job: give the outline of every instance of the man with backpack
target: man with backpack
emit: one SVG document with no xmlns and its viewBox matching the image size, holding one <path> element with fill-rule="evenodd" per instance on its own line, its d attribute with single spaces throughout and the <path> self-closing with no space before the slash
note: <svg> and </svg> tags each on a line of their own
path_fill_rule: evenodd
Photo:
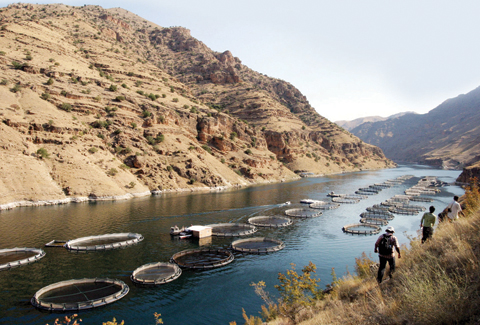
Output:
<svg viewBox="0 0 480 325">
<path fill-rule="evenodd" d="M 389 276 L 391 279 L 395 269 L 395 249 L 398 253 L 398 258 L 401 258 L 401 255 L 397 238 L 392 234 L 395 232 L 393 227 L 387 227 L 386 232 L 379 237 L 376 242 L 374 252 L 379 254 L 380 265 L 378 270 L 377 281 L 381 284 L 387 263 L 388 261 L 390 269 Z"/>
</svg>

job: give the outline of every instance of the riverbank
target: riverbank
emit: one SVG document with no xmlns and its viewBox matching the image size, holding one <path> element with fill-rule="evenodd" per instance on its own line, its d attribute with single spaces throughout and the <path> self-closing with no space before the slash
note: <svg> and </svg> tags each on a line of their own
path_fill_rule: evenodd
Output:
<svg viewBox="0 0 480 325">
<path fill-rule="evenodd" d="M 402 247 L 402 258 L 397 260 L 397 269 L 393 279 L 385 281 L 379 286 L 376 281 L 376 269 L 371 265 L 376 265 L 377 258 L 365 254 L 356 260 L 355 275 L 351 274 L 334 282 L 332 291 L 310 309 L 305 309 L 296 316 L 298 324 L 308 325 L 315 324 L 478 324 L 480 317 L 478 293 L 480 289 L 480 196 L 477 187 L 465 193 L 466 216 L 452 223 L 443 223 L 436 228 L 433 238 L 422 245 L 419 238 L 411 238 L 410 248 Z M 289 324 L 290 320 L 278 318 L 268 323 L 272 325 Z"/>
</svg>

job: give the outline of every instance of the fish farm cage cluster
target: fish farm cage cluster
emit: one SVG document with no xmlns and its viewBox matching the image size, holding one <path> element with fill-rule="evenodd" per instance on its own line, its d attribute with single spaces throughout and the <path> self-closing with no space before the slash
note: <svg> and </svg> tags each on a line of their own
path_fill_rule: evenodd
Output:
<svg viewBox="0 0 480 325">
<path fill-rule="evenodd" d="M 423 206 L 411 202 L 433 202 L 432 198 L 426 197 L 420 195 L 430 195 L 438 193 L 440 190 L 436 187 L 445 185 L 445 183 L 439 181 L 434 177 L 424 177 L 415 185 L 406 190 L 404 195 L 395 195 L 389 199 L 382 202 L 366 208 L 366 212 L 360 213 L 360 223 L 356 224 L 350 224 L 343 227 L 343 232 L 354 234 L 375 234 L 380 231 L 376 227 L 388 225 L 389 222 L 395 218 L 395 214 L 400 215 L 415 215 L 427 209 Z M 368 187 L 360 188 L 357 192 L 378 194 L 384 188 L 392 187 L 403 183 L 414 176 L 406 175 L 388 181 L 383 183 L 375 184 Z"/>
<path fill-rule="evenodd" d="M 134 270 L 130 277 L 132 283 L 139 286 L 162 285 L 178 279 L 182 274 L 182 269 L 206 270 L 227 265 L 235 260 L 234 252 L 245 254 L 266 254 L 276 252 L 284 248 L 285 244 L 281 240 L 265 237 L 254 237 L 234 240 L 227 249 L 210 248 L 188 249 L 174 254 L 168 262 L 154 262 L 143 265 Z M 331 197 L 331 201 L 305 199 L 299 202 L 308 204 L 308 208 L 291 208 L 284 211 L 285 216 L 260 216 L 250 217 L 246 223 L 223 223 L 198 227 L 211 229 L 209 236 L 226 237 L 235 237 L 252 235 L 260 228 L 277 228 L 292 225 L 292 218 L 303 219 L 319 217 L 327 210 L 337 209 L 343 204 L 357 203 L 374 195 L 385 189 L 400 185 L 414 176 L 406 175 L 383 182 L 360 188 L 353 194 L 338 194 L 331 192 L 327 196 Z M 127 284 L 119 280 L 104 278 L 95 278 L 91 279 L 74 279 L 51 284 L 37 291 L 31 300 L 31 304 L 37 308 L 55 312 L 76 311 L 103 306 L 119 300 L 128 294 L 129 288 Z M 444 185 L 433 177 L 424 177 L 417 184 L 406 190 L 404 195 L 396 195 L 385 201 L 366 208 L 360 215 L 360 222 L 346 225 L 342 229 L 345 233 L 369 235 L 376 234 L 394 218 L 396 214 L 416 214 L 426 209 L 422 206 L 414 203 L 431 202 L 432 199 L 421 195 L 432 195 L 439 191 L 436 187 Z M 137 244 L 145 239 L 140 233 L 115 233 L 79 238 L 67 241 L 55 239 L 44 246 L 49 247 L 62 247 L 73 252 L 93 252 L 124 248 Z M 46 255 L 43 250 L 34 248 L 15 248 L 11 249 L 0 249 L 0 271 L 6 270 L 38 261 Z"/>
</svg>

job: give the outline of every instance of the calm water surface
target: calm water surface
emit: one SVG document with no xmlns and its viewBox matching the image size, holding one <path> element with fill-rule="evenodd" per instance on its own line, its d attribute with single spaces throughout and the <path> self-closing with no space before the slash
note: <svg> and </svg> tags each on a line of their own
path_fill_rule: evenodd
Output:
<svg viewBox="0 0 480 325">
<path fill-rule="evenodd" d="M 272 294 L 276 294 L 277 275 L 291 268 L 290 263 L 295 263 L 298 270 L 311 261 L 317 265 L 317 273 L 323 287 L 331 281 L 331 271 L 334 266 L 338 277 L 354 269 L 355 258 L 363 253 L 372 254 L 376 236 L 349 235 L 342 232 L 343 225 L 358 222 L 360 213 L 373 204 L 378 204 L 412 186 L 423 176 L 435 176 L 451 185 L 461 172 L 440 170 L 422 166 L 401 166 L 395 169 L 344 174 L 318 178 L 309 178 L 287 183 L 252 187 L 239 190 L 212 193 L 174 194 L 115 202 L 86 203 L 34 208 L 21 208 L 0 212 L 0 248 L 27 247 L 43 248 L 44 244 L 54 239 L 73 239 L 85 236 L 124 232 L 141 233 L 146 239 L 137 245 L 124 249 L 83 254 L 73 253 L 61 248 L 44 248 L 47 254 L 40 262 L 0 273 L 0 324 L 52 324 L 59 315 L 37 310 L 30 304 L 31 297 L 42 287 L 60 281 L 77 278 L 109 277 L 124 281 L 130 288 L 129 294 L 118 302 L 80 314 L 84 324 L 100 324 L 112 319 L 125 320 L 125 324 L 154 324 L 154 312 L 161 313 L 164 324 L 227 324 L 232 321 L 242 324 L 242 307 L 250 315 L 258 315 L 262 302 L 249 284 L 263 280 Z M 227 247 L 235 238 L 212 238 L 204 242 L 172 239 L 168 232 L 172 225 L 208 224 L 232 222 L 245 222 L 252 216 L 282 214 L 287 208 L 304 207 L 298 202 L 305 198 L 325 200 L 328 192 L 353 194 L 356 189 L 408 174 L 416 176 L 402 185 L 384 190 L 378 195 L 373 195 L 357 204 L 346 204 L 335 210 L 327 211 L 320 217 L 304 220 L 294 220 L 294 225 L 278 229 L 260 230 L 252 236 L 270 236 L 284 241 L 286 249 L 267 255 L 244 255 L 235 253 L 235 260 L 225 267 L 204 271 L 183 270 L 182 276 L 175 281 L 161 286 L 149 288 L 135 286 L 129 278 L 133 270 L 144 264 L 158 261 L 167 262 L 173 254 L 182 250 L 200 247 Z M 397 216 L 389 225 L 394 226 L 400 243 L 408 243 L 406 235 L 415 235 L 422 213 L 414 216 Z M 453 195 L 463 195 L 463 190 L 455 185 L 442 187 L 442 192 L 432 197 L 433 203 L 414 203 L 426 206 L 433 205 L 440 211 L 451 201 Z M 292 201 L 291 206 L 281 206 L 286 201 Z"/>
</svg>

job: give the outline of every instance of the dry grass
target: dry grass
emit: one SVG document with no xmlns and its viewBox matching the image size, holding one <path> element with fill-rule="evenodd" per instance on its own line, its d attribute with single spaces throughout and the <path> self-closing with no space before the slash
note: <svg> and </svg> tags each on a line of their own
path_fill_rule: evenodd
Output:
<svg viewBox="0 0 480 325">
<path fill-rule="evenodd" d="M 318 302 L 314 309 L 315 316 L 298 324 L 319 324 L 480 324 L 480 270 L 479 266 L 480 252 L 480 198 L 478 187 L 473 186 L 467 190 L 464 201 L 467 206 L 464 217 L 453 223 L 445 223 L 438 226 L 432 239 L 423 245 L 416 239 L 412 239 L 409 249 L 404 248 L 402 259 L 398 259 L 397 270 L 393 279 L 378 286 L 375 279 L 375 270 L 370 267 L 374 260 L 364 254 L 356 262 L 356 275 L 350 275 L 334 282 L 333 292 L 324 299 Z M 275 320 L 269 324 L 289 324 L 284 320 Z"/>
</svg>

